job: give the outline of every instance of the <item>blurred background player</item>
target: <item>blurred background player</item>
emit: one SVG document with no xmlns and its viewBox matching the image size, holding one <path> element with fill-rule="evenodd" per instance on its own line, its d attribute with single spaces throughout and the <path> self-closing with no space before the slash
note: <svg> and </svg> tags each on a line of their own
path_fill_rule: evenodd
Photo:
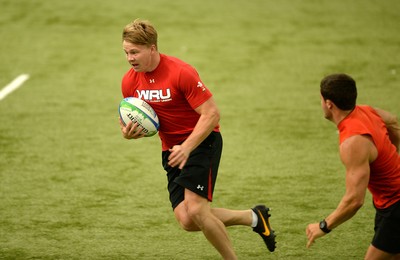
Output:
<svg viewBox="0 0 400 260">
<path fill-rule="evenodd" d="M 400 128 L 396 116 L 386 111 L 368 106 L 356 105 L 357 92 L 356 83 L 350 76 L 343 74 L 334 74 L 326 77 L 320 83 L 321 105 L 325 118 L 336 124 L 339 131 L 340 157 L 346 169 L 346 192 L 336 209 L 332 213 L 319 223 L 309 224 L 306 229 L 308 240 L 307 247 L 311 246 L 317 238 L 325 235 L 344 222 L 353 217 L 363 204 L 367 187 L 373 195 L 373 203 L 376 209 L 375 222 L 375 233 L 364 259 L 400 259 L 400 158 L 399 154 Z"/>
</svg>

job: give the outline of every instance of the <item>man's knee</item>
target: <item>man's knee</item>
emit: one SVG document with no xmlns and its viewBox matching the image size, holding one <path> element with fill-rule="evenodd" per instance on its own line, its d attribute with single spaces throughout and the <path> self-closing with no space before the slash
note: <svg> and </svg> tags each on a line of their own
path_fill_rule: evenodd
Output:
<svg viewBox="0 0 400 260">
<path fill-rule="evenodd" d="M 203 210 L 202 205 L 196 202 L 188 201 L 186 201 L 186 210 L 189 217 L 190 218 L 193 220 L 194 220 L 203 214 L 204 208 Z"/>
<path fill-rule="evenodd" d="M 194 200 L 187 200 L 186 202 L 185 200 L 186 210 L 189 219 L 200 229 L 198 230 L 202 230 L 204 225 L 204 221 L 209 218 L 212 214 L 209 206 L 206 202 Z"/>
<path fill-rule="evenodd" d="M 186 206 L 183 202 L 180 206 L 179 204 L 178 207 L 174 210 L 175 216 L 175 217 L 182 228 L 183 229 L 186 231 L 198 231 L 200 230 L 198 226 L 195 223 L 192 218 L 188 213 Z"/>
<path fill-rule="evenodd" d="M 197 231 L 201 230 L 199 228 L 191 218 L 187 215 L 183 216 L 181 216 L 178 220 L 179 223 L 182 229 L 185 229 L 183 230 L 191 232 L 193 231 Z"/>
</svg>

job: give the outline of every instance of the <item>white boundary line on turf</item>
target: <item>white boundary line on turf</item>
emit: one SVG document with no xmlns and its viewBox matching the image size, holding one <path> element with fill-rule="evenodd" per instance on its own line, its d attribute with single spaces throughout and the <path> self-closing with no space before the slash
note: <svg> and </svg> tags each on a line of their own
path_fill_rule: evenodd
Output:
<svg viewBox="0 0 400 260">
<path fill-rule="evenodd" d="M 20 87 L 25 81 L 29 79 L 29 75 L 27 74 L 21 74 L 10 83 L 3 88 L 0 92 L 0 100 L 4 99 L 5 97 Z"/>
</svg>

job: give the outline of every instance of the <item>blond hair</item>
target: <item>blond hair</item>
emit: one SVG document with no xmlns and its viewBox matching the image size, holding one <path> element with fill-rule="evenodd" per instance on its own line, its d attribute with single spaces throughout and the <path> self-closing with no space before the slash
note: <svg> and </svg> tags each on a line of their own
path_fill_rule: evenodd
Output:
<svg viewBox="0 0 400 260">
<path fill-rule="evenodd" d="M 129 42 L 133 44 L 151 46 L 151 45 L 155 45 L 157 49 L 157 32 L 150 22 L 146 20 L 143 20 L 137 19 L 125 26 L 124 30 L 123 28 L 122 40 L 125 41 Z"/>
</svg>

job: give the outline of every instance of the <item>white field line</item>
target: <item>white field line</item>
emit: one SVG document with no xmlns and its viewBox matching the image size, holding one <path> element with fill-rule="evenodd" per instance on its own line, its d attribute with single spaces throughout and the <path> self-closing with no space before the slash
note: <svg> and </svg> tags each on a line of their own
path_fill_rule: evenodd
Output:
<svg viewBox="0 0 400 260">
<path fill-rule="evenodd" d="M 0 100 L 4 99 L 5 97 L 20 87 L 25 81 L 29 79 L 29 75 L 27 74 L 21 74 L 10 83 L 6 86 L 0 91 Z"/>
</svg>

